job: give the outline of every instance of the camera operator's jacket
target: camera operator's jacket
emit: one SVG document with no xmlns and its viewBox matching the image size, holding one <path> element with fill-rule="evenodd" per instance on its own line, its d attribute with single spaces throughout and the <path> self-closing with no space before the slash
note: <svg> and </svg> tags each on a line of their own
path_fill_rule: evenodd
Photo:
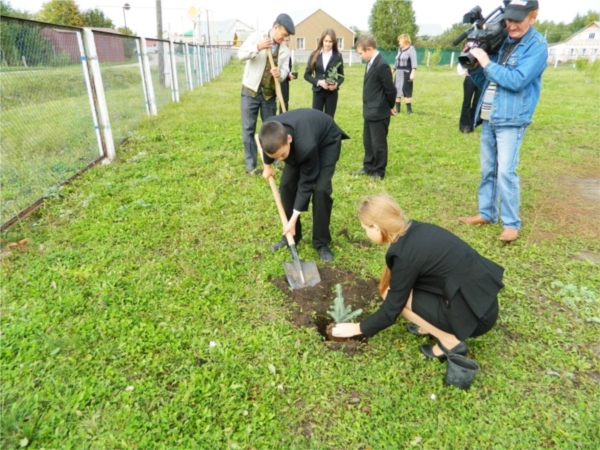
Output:
<svg viewBox="0 0 600 450">
<path fill-rule="evenodd" d="M 529 126 L 532 116 L 539 99 L 541 87 L 541 77 L 547 65 L 547 43 L 543 36 L 531 26 L 517 45 L 504 64 L 499 64 L 506 46 L 508 38 L 504 41 L 497 55 L 490 55 L 490 61 L 483 70 L 479 65 L 476 69 L 469 70 L 469 74 L 474 83 L 481 89 L 482 94 L 478 103 L 475 116 L 475 125 L 481 124 L 480 112 L 486 90 L 491 82 L 497 83 L 489 121 L 493 126 Z"/>
</svg>

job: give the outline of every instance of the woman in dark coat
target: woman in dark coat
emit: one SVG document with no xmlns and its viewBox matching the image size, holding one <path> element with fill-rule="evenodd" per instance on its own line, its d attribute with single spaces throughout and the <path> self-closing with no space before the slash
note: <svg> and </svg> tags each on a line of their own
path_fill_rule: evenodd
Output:
<svg viewBox="0 0 600 450">
<path fill-rule="evenodd" d="M 317 49 L 310 55 L 307 67 L 305 71 L 304 79 L 309 82 L 312 86 L 313 95 L 312 108 L 322 111 L 333 118 L 337 107 L 338 95 L 338 90 L 344 80 L 344 73 L 342 56 L 338 49 L 337 38 L 334 30 L 330 28 L 326 28 L 322 34 Z M 332 69 L 336 68 L 338 76 L 335 80 L 327 81 L 329 77 L 328 74 Z"/>
<path fill-rule="evenodd" d="M 360 334 L 372 336 L 395 323 L 399 315 L 416 325 L 408 326 L 410 332 L 419 336 L 431 335 L 439 341 L 435 346 L 423 345 L 419 348 L 429 358 L 436 358 L 441 362 L 445 361 L 449 352 L 465 355 L 468 350 L 465 339 L 482 335 L 492 328 L 498 316 L 498 305 L 497 294 L 503 286 L 502 279 L 504 268 L 480 255 L 470 246 L 452 233 L 435 225 L 407 220 L 396 201 L 386 195 L 377 195 L 368 198 L 360 207 L 358 217 L 369 238 L 377 244 L 390 244 L 386 256 L 386 265 L 379 288 L 384 301 L 379 310 L 360 323 L 340 323 L 333 328 L 333 336 L 348 337 Z"/>
</svg>

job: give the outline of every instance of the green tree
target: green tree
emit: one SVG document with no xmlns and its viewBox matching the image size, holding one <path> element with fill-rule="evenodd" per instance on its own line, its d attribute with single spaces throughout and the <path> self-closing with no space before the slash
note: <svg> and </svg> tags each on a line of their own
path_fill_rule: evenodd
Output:
<svg viewBox="0 0 600 450">
<path fill-rule="evenodd" d="M 41 21 L 55 24 L 71 26 L 85 26 L 85 15 L 81 13 L 78 6 L 74 0 L 51 0 L 41 6 L 43 7 L 37 15 L 37 18 Z"/>
<path fill-rule="evenodd" d="M 10 67 L 27 67 L 52 64 L 56 56 L 53 51 L 52 46 L 48 39 L 39 33 L 41 29 L 37 24 L 30 22 L 26 22 L 12 16 L 8 16 L 3 19 L 0 29 L 0 60 L 2 65 Z M 6 10 L 2 9 L 2 15 L 4 16 Z"/>
<path fill-rule="evenodd" d="M 355 41 L 364 33 L 356 26 L 350 26 L 350 28 L 354 33 L 354 39 L 353 46 Z"/>
<path fill-rule="evenodd" d="M 548 43 L 552 43 L 561 42 L 567 39 L 572 35 L 595 21 L 600 21 L 600 12 L 594 11 L 589 11 L 583 16 L 577 14 L 572 22 L 567 24 L 561 22 L 557 24 L 551 21 L 543 21 L 534 23 L 534 28 L 546 37 Z"/>
<path fill-rule="evenodd" d="M 395 50 L 398 46 L 397 37 L 402 34 L 408 34 L 414 42 L 418 31 L 418 27 L 415 21 L 415 14 L 412 6 L 412 2 L 407 0 L 376 0 L 372 8 L 369 23 L 370 30 L 377 41 L 378 46 L 386 50 Z"/>
<path fill-rule="evenodd" d="M 455 23 L 450 28 L 445 30 L 441 35 L 427 39 L 426 41 L 419 39 L 418 38 L 415 44 L 416 47 L 425 48 L 434 48 L 451 49 L 460 51 L 464 47 L 466 40 L 461 41 L 458 45 L 454 46 L 451 44 L 458 36 L 470 27 L 470 24 Z"/>
<path fill-rule="evenodd" d="M 9 1 L 0 0 L 0 16 L 7 16 L 11 17 L 31 19 L 32 15 L 25 11 L 21 11 L 16 9 L 12 7 Z"/>
<path fill-rule="evenodd" d="M 85 22 L 86 26 L 102 28 L 107 28 L 114 29 L 115 27 L 114 23 L 110 18 L 106 17 L 104 13 L 100 10 L 96 8 L 97 9 L 90 9 L 84 12 Z"/>
<path fill-rule="evenodd" d="M 600 13 L 595 11 L 589 10 L 586 15 L 582 16 L 578 14 L 570 25 L 569 29 L 574 33 L 589 25 L 594 22 L 600 21 Z"/>
<path fill-rule="evenodd" d="M 429 65 L 428 69 L 430 70 L 433 67 L 437 67 L 440 63 L 442 59 L 442 49 L 439 47 L 435 49 L 435 50 L 430 56 L 429 61 Z"/>
<path fill-rule="evenodd" d="M 126 27 L 120 27 L 116 29 L 118 30 L 117 31 L 124 35 L 131 36 L 135 36 L 135 34 L 130 28 Z"/>
<path fill-rule="evenodd" d="M 568 25 L 561 22 L 557 24 L 551 21 L 543 21 L 541 22 L 537 22 L 534 24 L 534 28 L 546 37 L 548 43 L 553 43 L 560 42 L 566 39 L 573 34 L 571 30 Z"/>
<path fill-rule="evenodd" d="M 576 60 L 576 69 L 582 73 L 584 77 L 586 85 L 597 78 L 600 71 L 600 60 L 595 60 L 591 62 L 586 58 L 580 58 Z"/>
</svg>

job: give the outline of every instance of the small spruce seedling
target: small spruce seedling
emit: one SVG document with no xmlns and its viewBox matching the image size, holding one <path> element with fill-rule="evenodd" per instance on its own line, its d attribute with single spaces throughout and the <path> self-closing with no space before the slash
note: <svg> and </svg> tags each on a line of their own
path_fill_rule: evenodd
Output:
<svg viewBox="0 0 600 450">
<path fill-rule="evenodd" d="M 329 84 L 335 84 L 338 80 L 340 78 L 344 78 L 344 75 L 338 73 L 338 68 L 341 64 L 341 62 L 333 66 L 327 71 L 326 82 Z"/>
<path fill-rule="evenodd" d="M 334 300 L 333 304 L 327 313 L 334 321 L 336 323 L 348 322 L 357 317 L 362 313 L 362 308 L 355 311 L 352 311 L 352 307 L 349 305 L 345 305 L 345 301 L 342 295 L 342 287 L 340 283 L 336 285 L 337 296 Z"/>
</svg>

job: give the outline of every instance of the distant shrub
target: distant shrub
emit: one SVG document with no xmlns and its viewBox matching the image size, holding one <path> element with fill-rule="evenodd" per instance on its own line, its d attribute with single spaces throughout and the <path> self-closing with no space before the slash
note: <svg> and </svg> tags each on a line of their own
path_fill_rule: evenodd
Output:
<svg viewBox="0 0 600 450">
<path fill-rule="evenodd" d="M 600 73 L 600 60 L 595 60 L 592 62 L 585 58 L 580 58 L 576 60 L 575 65 L 576 69 L 582 73 L 584 77 L 586 84 L 596 79 Z"/>
</svg>

